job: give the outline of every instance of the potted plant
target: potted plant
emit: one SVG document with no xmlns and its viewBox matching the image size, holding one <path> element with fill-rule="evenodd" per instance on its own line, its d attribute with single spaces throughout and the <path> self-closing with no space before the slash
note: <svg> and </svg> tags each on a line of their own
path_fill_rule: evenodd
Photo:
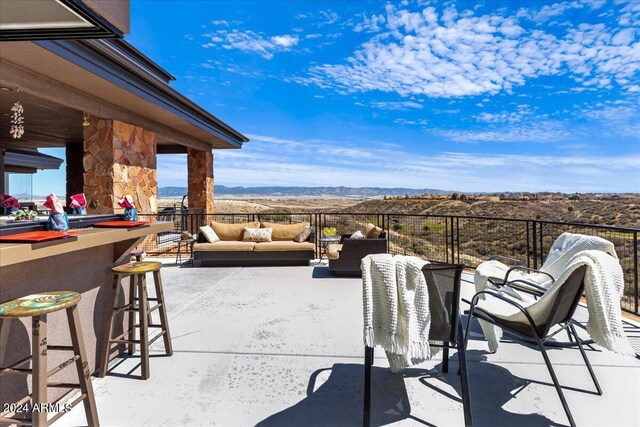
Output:
<svg viewBox="0 0 640 427">
<path fill-rule="evenodd" d="M 29 209 L 27 208 L 22 208 L 13 212 L 9 215 L 13 220 L 18 221 L 33 221 L 37 220 L 37 212 Z"/>
<path fill-rule="evenodd" d="M 324 236 L 327 237 L 336 237 L 337 231 L 335 227 L 324 227 L 322 230 Z"/>
</svg>

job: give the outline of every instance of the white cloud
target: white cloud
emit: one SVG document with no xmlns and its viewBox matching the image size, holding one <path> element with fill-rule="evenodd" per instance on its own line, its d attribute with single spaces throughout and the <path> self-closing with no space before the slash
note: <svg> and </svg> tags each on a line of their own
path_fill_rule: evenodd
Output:
<svg viewBox="0 0 640 427">
<path fill-rule="evenodd" d="M 433 6 L 414 12 L 387 4 L 384 29 L 362 45 L 343 63 L 327 63 L 310 67 L 308 75 L 295 80 L 303 84 L 315 84 L 322 88 L 332 88 L 342 93 L 376 91 L 397 93 L 403 96 L 422 95 L 433 97 L 458 97 L 508 92 L 532 79 L 543 76 L 567 75 L 584 87 L 609 88 L 616 84 L 624 88 L 631 86 L 640 69 L 640 46 L 634 28 L 610 28 L 602 24 L 582 24 L 567 29 L 565 36 L 557 36 L 538 28 L 535 23 L 523 28 L 528 19 L 542 22 L 569 9 L 583 7 L 581 2 L 566 2 L 544 7 L 533 14 L 525 15 L 523 11 L 510 17 L 494 14 L 476 15 L 470 10 L 459 12 L 451 6 L 439 13 Z"/>
<path fill-rule="evenodd" d="M 433 188 L 462 191 L 616 191 L 636 191 L 640 183 L 636 171 L 640 155 L 600 156 L 563 156 L 444 152 L 422 155 L 399 146 L 375 142 L 364 153 L 359 143 L 316 139 L 302 140 L 255 134 L 251 134 L 249 143 L 241 150 L 216 150 L 216 182 L 220 184 L 249 186 L 274 184 L 304 186 L 328 185 Z M 317 162 L 317 146 L 334 155 L 322 157 L 322 161 Z M 260 164 L 259 168 L 245 168 L 249 164 Z M 500 168 L 500 179 L 496 180 L 495 169 Z M 366 154 L 367 162 L 361 161 Z"/>
<path fill-rule="evenodd" d="M 299 40 L 298 36 L 284 35 L 282 36 L 277 36 L 271 37 L 271 40 L 275 45 L 280 46 L 284 48 L 289 48 L 298 44 Z"/>
<path fill-rule="evenodd" d="M 477 130 L 473 129 L 437 129 L 433 130 L 434 133 L 455 142 L 468 143 L 480 143 L 484 142 L 495 143 L 514 143 L 518 142 L 541 143 L 557 142 L 570 140 L 576 137 L 577 132 L 574 130 L 568 130 L 562 122 L 552 121 L 537 121 L 530 123 L 520 123 L 513 125 L 508 125 L 499 127 L 485 128 Z"/>
<path fill-rule="evenodd" d="M 385 16 L 382 14 L 374 14 L 370 16 L 362 15 L 362 21 L 353 26 L 353 31 L 358 32 L 377 32 L 381 30 L 383 25 L 386 20 Z"/>
<path fill-rule="evenodd" d="M 600 130 L 605 129 L 608 135 L 613 135 L 633 138 L 637 139 L 640 135 L 640 102 L 635 102 L 632 100 L 621 100 L 617 101 L 607 101 L 598 103 L 594 105 L 588 105 L 580 106 L 578 116 L 589 120 L 595 122 Z"/>
<path fill-rule="evenodd" d="M 529 105 L 521 104 L 516 107 L 513 111 L 502 111 L 495 113 L 483 112 L 477 115 L 473 116 L 478 122 L 489 123 L 505 123 L 512 124 L 521 122 L 525 117 L 533 115 L 533 110 Z M 537 119 L 546 119 L 546 116 L 538 116 Z"/>
<path fill-rule="evenodd" d="M 224 30 L 219 30 L 214 34 L 204 34 L 210 41 L 200 45 L 205 48 L 220 47 L 227 50 L 236 49 L 246 52 L 259 53 L 264 59 L 272 59 L 275 53 L 289 51 L 298 44 L 299 40 L 298 35 L 276 35 L 266 39 L 263 34 L 248 30 L 238 30 L 234 29 L 230 31 Z"/>
<path fill-rule="evenodd" d="M 391 110 L 395 110 L 422 109 L 423 105 L 419 103 L 411 101 L 373 101 L 369 103 L 369 107 L 380 109 Z M 360 105 L 359 103 L 355 105 Z"/>
<path fill-rule="evenodd" d="M 577 1 L 566 1 L 543 6 L 540 10 L 533 10 L 525 8 L 519 9 L 516 15 L 519 18 L 524 18 L 540 23 L 544 22 L 554 17 L 560 16 L 570 9 L 582 9 L 586 4 L 585 2 Z"/>
<path fill-rule="evenodd" d="M 400 125 L 415 125 L 426 126 L 428 123 L 428 121 L 424 119 L 414 120 L 409 120 L 401 118 L 397 118 L 399 119 L 394 119 L 393 122 Z"/>
</svg>

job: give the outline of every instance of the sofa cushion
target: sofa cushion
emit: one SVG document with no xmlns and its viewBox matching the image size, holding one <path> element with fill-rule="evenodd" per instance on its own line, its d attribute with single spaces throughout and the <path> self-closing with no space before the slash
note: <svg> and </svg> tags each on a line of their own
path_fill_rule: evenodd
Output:
<svg viewBox="0 0 640 427">
<path fill-rule="evenodd" d="M 365 237 L 365 236 L 361 230 L 359 230 L 355 232 L 350 236 L 350 238 L 355 239 L 364 239 Z"/>
<path fill-rule="evenodd" d="M 335 260 L 339 259 L 340 255 L 340 251 L 342 250 L 343 246 L 343 244 L 329 244 L 327 247 L 327 258 L 330 260 Z"/>
<path fill-rule="evenodd" d="M 272 241 L 293 241 L 300 232 L 306 227 L 310 226 L 310 222 L 304 222 L 293 224 L 281 224 L 266 222 L 264 222 L 260 225 L 265 228 L 273 228 L 272 237 Z"/>
<path fill-rule="evenodd" d="M 201 226 L 203 227 L 199 227 L 199 230 L 205 238 L 209 243 L 214 243 L 220 241 L 220 239 L 215 232 L 210 226 Z"/>
<path fill-rule="evenodd" d="M 363 233 L 367 239 L 372 239 L 379 238 L 379 237 L 383 230 L 381 227 L 378 227 L 371 223 L 367 223 L 363 231 Z"/>
<path fill-rule="evenodd" d="M 254 250 L 256 243 L 252 242 L 232 241 L 220 241 L 215 243 L 198 243 L 194 244 L 193 248 L 194 252 L 221 252 L 225 251 L 242 252 L 250 252 Z"/>
<path fill-rule="evenodd" d="M 272 242 L 272 228 L 253 228 L 245 227 L 243 236 L 242 240 L 246 242 Z"/>
<path fill-rule="evenodd" d="M 315 251 L 315 244 L 308 242 L 302 242 L 300 243 L 292 241 L 273 241 L 271 242 L 264 242 L 256 243 L 254 250 L 256 252 L 279 251 L 285 252 L 288 251 Z"/>
<path fill-rule="evenodd" d="M 312 232 L 312 228 L 310 226 L 306 226 L 298 233 L 294 239 L 295 242 L 297 242 L 301 243 L 307 241 L 310 236 Z"/>
<path fill-rule="evenodd" d="M 256 228 L 260 227 L 260 223 L 256 221 L 254 222 L 243 223 L 235 224 L 229 224 L 217 222 L 212 222 L 211 226 L 215 232 L 222 241 L 241 241 L 243 236 L 244 228 L 247 227 Z"/>
</svg>

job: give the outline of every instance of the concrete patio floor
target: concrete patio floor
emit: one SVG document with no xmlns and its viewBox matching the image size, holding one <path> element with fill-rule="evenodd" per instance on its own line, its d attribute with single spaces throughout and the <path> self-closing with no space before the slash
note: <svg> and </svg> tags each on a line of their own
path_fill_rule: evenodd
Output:
<svg viewBox="0 0 640 427">
<path fill-rule="evenodd" d="M 138 380 L 138 356 L 114 360 L 109 376 L 93 381 L 102 426 L 321 426 L 362 425 L 363 368 L 361 279 L 330 277 L 326 266 L 245 268 L 181 268 L 168 264 L 162 271 L 174 350 L 174 357 L 163 357 L 162 339 L 152 345 L 151 378 L 146 381 Z M 544 426 L 568 423 L 539 351 L 504 339 L 497 353 L 490 354 L 479 328 L 475 323 L 467 355 L 473 415 L 475 426 Z M 462 426 L 463 418 L 456 351 L 452 351 L 449 374 L 441 373 L 441 355 L 400 375 L 391 373 L 382 350 L 377 350 L 373 375 L 373 405 L 372 424 Z M 577 349 L 551 349 L 549 353 L 578 426 L 637 426 L 640 422 L 640 360 L 597 350 L 587 351 L 604 392 L 603 397 L 573 389 L 595 390 Z M 53 426 L 84 425 L 86 420 L 80 404 Z M 626 324 L 636 346 L 640 338 L 639 325 Z M 471 296 L 474 287 L 467 282 L 462 293 Z M 584 320 L 586 310 L 581 307 L 577 318 Z"/>
</svg>

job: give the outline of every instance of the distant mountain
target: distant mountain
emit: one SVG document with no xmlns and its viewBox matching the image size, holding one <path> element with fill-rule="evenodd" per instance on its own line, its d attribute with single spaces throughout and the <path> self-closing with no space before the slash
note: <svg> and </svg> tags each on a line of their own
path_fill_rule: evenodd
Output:
<svg viewBox="0 0 640 427">
<path fill-rule="evenodd" d="M 373 187 L 286 187 L 282 186 L 260 187 L 229 187 L 221 185 L 214 185 L 214 194 L 217 196 L 249 196 L 300 197 L 304 196 L 309 197 L 368 197 L 391 196 L 402 196 L 406 195 L 413 196 L 425 194 L 451 194 L 451 191 L 446 191 L 434 189 L 387 188 Z M 187 187 L 163 187 L 159 189 L 159 197 L 181 197 L 187 193 Z"/>
</svg>

